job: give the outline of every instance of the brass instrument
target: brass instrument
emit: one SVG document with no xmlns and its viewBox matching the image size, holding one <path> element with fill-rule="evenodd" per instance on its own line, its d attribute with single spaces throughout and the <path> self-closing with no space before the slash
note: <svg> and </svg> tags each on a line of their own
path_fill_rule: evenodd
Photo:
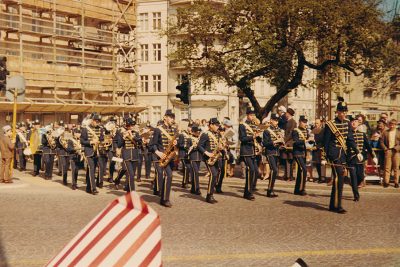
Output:
<svg viewBox="0 0 400 267">
<path fill-rule="evenodd" d="M 221 150 L 223 149 L 222 147 L 221 138 L 215 145 L 215 147 L 212 153 L 212 156 L 207 159 L 207 163 L 209 166 L 213 166 L 222 155 Z"/>
<path fill-rule="evenodd" d="M 79 159 L 81 162 L 84 158 L 84 154 L 83 151 L 82 146 L 79 140 L 78 140 L 73 137 L 72 138 L 68 139 L 72 141 L 74 150 L 79 157 Z"/>
<path fill-rule="evenodd" d="M 195 138 L 196 137 L 192 137 L 192 140 L 194 140 L 191 146 L 189 147 L 188 152 L 187 154 L 189 155 L 193 150 L 194 149 L 198 146 L 198 143 L 200 139 L 199 137 Z"/>
<path fill-rule="evenodd" d="M 137 143 L 135 139 L 134 138 L 132 130 L 128 130 L 124 128 L 120 128 L 122 129 L 120 131 L 123 136 L 123 138 L 128 138 L 134 145 L 135 143 L 135 147 L 137 147 Z M 112 141 L 111 142 L 112 144 Z"/>
<path fill-rule="evenodd" d="M 99 149 L 99 140 L 100 140 L 96 133 L 95 132 L 90 126 L 87 126 L 83 128 L 86 128 L 88 132 L 90 132 L 93 137 L 94 140 L 91 140 L 96 144 L 93 144 L 93 149 L 98 155 Z"/>
<path fill-rule="evenodd" d="M 161 159 L 160 157 L 159 165 L 162 167 L 166 167 L 177 155 L 177 149 L 174 143 L 177 137 L 177 135 L 175 135 L 169 142 L 167 148 L 164 152 L 164 155 Z"/>
<path fill-rule="evenodd" d="M 28 142 L 24 134 L 23 133 L 18 131 L 17 133 L 21 142 L 24 143 L 25 143 L 26 147 L 24 148 L 23 153 L 24 155 L 28 156 L 32 155 L 32 152 Z"/>
<path fill-rule="evenodd" d="M 33 154 L 34 154 L 38 151 L 41 144 L 41 138 L 46 132 L 45 128 L 43 128 L 35 129 L 37 128 L 33 129 L 31 134 L 30 136 L 29 147 L 32 153 Z"/>
<path fill-rule="evenodd" d="M 52 135 L 52 131 L 48 131 L 45 135 L 49 145 L 51 149 L 56 149 L 56 144 L 55 137 Z"/>
<path fill-rule="evenodd" d="M 258 118 L 254 118 L 253 122 L 256 126 L 257 128 L 254 132 L 253 138 L 254 146 L 255 146 L 254 151 L 255 155 L 261 155 L 263 150 L 262 146 L 256 139 L 258 135 L 262 132 L 259 128 L 260 124 L 260 120 Z"/>
</svg>

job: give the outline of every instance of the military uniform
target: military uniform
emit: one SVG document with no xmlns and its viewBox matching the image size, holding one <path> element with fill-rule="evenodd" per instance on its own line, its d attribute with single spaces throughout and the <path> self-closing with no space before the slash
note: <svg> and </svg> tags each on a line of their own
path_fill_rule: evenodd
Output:
<svg viewBox="0 0 400 267">
<path fill-rule="evenodd" d="M 183 170 L 182 184 L 182 188 L 186 188 L 189 183 L 189 178 L 191 174 L 191 167 L 189 158 L 187 153 L 189 148 L 189 144 L 188 142 L 190 138 L 190 135 L 185 131 L 181 133 L 180 133 L 178 137 L 177 146 L 179 150 L 178 153 L 179 159 L 181 162 Z"/>
<path fill-rule="evenodd" d="M 49 133 L 47 134 L 42 135 L 42 142 L 43 156 L 43 160 L 45 168 L 45 179 L 51 179 L 52 177 L 53 172 L 54 160 L 55 159 L 57 144 L 56 146 L 56 141 L 54 138 L 54 143 L 51 144 L 48 138 L 48 136 L 52 135 Z M 49 137 L 50 138 L 52 138 L 53 137 Z"/>
<path fill-rule="evenodd" d="M 159 163 L 161 159 L 156 155 L 155 151 L 165 152 L 170 142 L 175 139 L 176 133 L 176 128 L 166 125 L 165 123 L 155 128 L 149 146 L 152 153 L 152 159 L 154 164 L 155 170 L 155 181 L 153 191 L 155 195 L 161 194 L 160 204 L 168 207 L 172 206 L 169 200 L 172 180 L 172 160 L 166 167 L 161 167 Z M 164 116 L 171 116 L 175 117 L 171 110 L 167 110 Z"/>
<path fill-rule="evenodd" d="M 281 129 L 279 127 L 275 127 L 271 125 L 268 129 L 264 130 L 263 135 L 263 146 L 265 149 L 265 155 L 271 171 L 270 173 L 270 177 L 267 189 L 267 197 L 274 197 L 278 196 L 274 193 L 274 185 L 278 174 L 279 152 L 280 146 L 284 143 L 279 143 L 279 138 Z M 277 114 L 271 114 L 271 119 L 279 120 L 279 118 Z"/>
<path fill-rule="evenodd" d="M 98 152 L 95 148 L 95 146 L 89 143 L 95 139 L 94 134 L 96 135 L 100 142 L 104 141 L 104 137 L 101 133 L 101 126 L 92 127 L 94 126 L 86 126 L 90 127 L 93 133 L 86 128 L 82 128 L 80 140 L 82 145 L 84 149 L 84 154 L 87 160 L 87 164 L 86 175 L 87 183 L 86 192 L 94 194 L 97 194 L 98 192 L 96 188 L 96 183 L 95 178 L 96 172 L 96 168 L 98 164 Z"/>
<path fill-rule="evenodd" d="M 135 191 L 135 184 L 134 179 L 138 165 L 140 153 L 139 154 L 140 146 L 142 141 L 140 135 L 136 132 L 132 130 L 132 138 L 128 137 L 127 134 L 121 133 L 123 132 L 118 132 L 117 136 L 116 136 L 118 148 L 122 148 L 121 154 L 127 175 L 127 184 L 125 188 L 127 192 Z M 119 184 L 119 181 L 116 181 L 116 184 Z M 124 130 L 128 131 L 127 129 Z"/>
<path fill-rule="evenodd" d="M 20 131 L 19 134 L 16 135 L 16 143 L 15 141 L 16 153 L 18 158 L 19 170 L 21 171 L 25 171 L 26 169 L 26 157 L 24 154 L 24 149 L 28 147 L 27 146 L 26 142 L 22 141 L 20 135 L 22 135 L 25 137 L 26 141 L 28 137 L 26 132 L 24 132 Z M 17 166 L 15 163 L 14 166 Z"/>
<path fill-rule="evenodd" d="M 78 173 L 82 163 L 83 157 L 82 159 L 83 153 L 82 155 L 83 151 L 82 150 L 78 151 L 75 149 L 78 148 L 79 150 L 79 146 L 74 144 L 76 144 L 80 143 L 80 140 L 73 137 L 75 141 L 69 140 L 68 139 L 67 146 L 67 151 L 69 156 L 71 167 L 71 172 L 72 178 L 71 176 L 72 184 L 72 188 L 74 191 L 77 187 Z"/>
<path fill-rule="evenodd" d="M 188 145 L 189 149 L 188 154 L 190 162 L 191 168 L 191 191 L 190 191 L 192 194 L 201 195 L 199 181 L 199 176 L 200 164 L 202 160 L 202 156 L 201 153 L 198 148 L 198 145 L 200 137 L 199 136 L 197 137 L 192 135 L 189 139 L 188 141 Z M 198 132 L 202 131 L 197 126 L 193 126 L 192 128 L 192 132 Z"/>
<path fill-rule="evenodd" d="M 208 161 L 209 157 L 205 153 L 206 151 L 210 153 L 214 153 L 218 151 L 218 147 L 220 140 L 218 133 L 214 133 L 210 131 L 202 133 L 200 137 L 198 145 L 198 149 L 203 155 L 203 159 L 210 174 L 207 193 L 206 201 L 210 203 L 216 202 L 213 196 L 214 191 L 220 170 L 218 159 L 213 165 L 209 165 L 207 161 Z"/>
<path fill-rule="evenodd" d="M 58 158 L 59 164 L 61 167 L 61 172 L 63 180 L 63 184 L 66 185 L 67 185 L 67 179 L 70 161 L 70 155 L 67 150 L 68 142 L 67 140 L 63 141 L 66 142 L 65 147 L 63 146 L 61 138 L 64 138 L 60 136 L 57 140 Z"/>
<path fill-rule="evenodd" d="M 254 140 L 256 139 L 255 135 L 256 127 L 251 121 L 247 120 L 244 123 L 239 125 L 239 139 L 241 143 L 240 146 L 240 155 L 245 163 L 246 167 L 246 175 L 245 180 L 246 178 L 244 193 L 244 198 L 254 200 L 253 191 L 255 189 L 257 180 L 259 175 L 257 162 L 256 164 L 255 145 Z"/>
<path fill-rule="evenodd" d="M 108 131 L 103 127 L 101 127 L 101 133 L 99 133 L 103 136 L 104 140 L 99 144 L 98 167 L 99 166 L 98 176 L 96 178 L 96 183 L 97 187 L 102 188 L 103 186 L 104 178 L 106 174 L 107 164 L 109 157 L 109 152 L 112 146 L 113 138 L 112 133 Z M 107 142 L 109 146 L 106 146 L 105 142 Z"/>
<path fill-rule="evenodd" d="M 344 174 L 347 160 L 346 156 L 347 148 L 353 149 L 357 155 L 359 152 L 349 125 L 349 120 L 341 120 L 337 117 L 333 120 L 327 122 L 324 133 L 324 141 L 327 160 L 332 164 L 333 181 L 330 201 L 329 210 L 334 212 L 343 213 L 347 212 L 342 207 L 341 203 L 344 179 Z M 345 103 L 339 102 L 337 109 L 339 111 L 347 111 L 347 107 Z"/>
<path fill-rule="evenodd" d="M 222 184 L 227 174 L 228 160 L 228 153 L 226 147 L 225 148 L 225 149 L 221 151 L 221 156 L 219 160 L 220 173 L 219 174 L 218 180 L 216 184 L 216 193 L 223 193 L 222 188 Z M 221 134 L 219 132 L 220 141 L 223 138 Z"/>
<path fill-rule="evenodd" d="M 295 160 L 297 172 L 296 176 L 296 180 L 294 192 L 295 195 L 305 195 L 306 193 L 305 189 L 306 183 L 307 174 L 306 159 L 306 147 L 305 143 L 309 136 L 308 137 L 307 129 L 301 128 L 299 127 L 294 129 L 292 133 L 293 145 L 293 156 Z"/>
<path fill-rule="evenodd" d="M 377 157 L 373 151 L 366 134 L 355 129 L 353 132 L 354 139 L 357 146 L 358 152 L 361 152 L 363 156 L 363 160 L 360 161 L 357 157 L 357 153 L 353 149 L 349 148 L 348 153 L 348 161 L 351 183 L 354 199 L 354 201 L 359 201 L 360 196 L 358 189 L 358 185 L 360 185 L 364 178 L 364 165 L 369 153 L 373 157 Z"/>
</svg>

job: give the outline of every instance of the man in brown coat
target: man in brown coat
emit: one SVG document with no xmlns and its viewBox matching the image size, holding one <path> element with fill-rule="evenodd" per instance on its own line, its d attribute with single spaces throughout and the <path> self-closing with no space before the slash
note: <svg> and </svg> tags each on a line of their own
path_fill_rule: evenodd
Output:
<svg viewBox="0 0 400 267">
<path fill-rule="evenodd" d="M 4 134 L 0 136 L 0 148 L 1 156 L 0 177 L 0 182 L 5 183 L 13 183 L 13 182 L 10 176 L 10 166 L 12 158 L 13 158 L 15 142 L 12 138 L 12 134 L 11 127 L 7 125 L 3 127 L 3 132 Z"/>
<path fill-rule="evenodd" d="M 399 178 L 398 173 L 400 156 L 399 151 L 400 153 L 400 131 L 396 129 L 397 123 L 396 119 L 392 119 L 389 123 L 389 129 L 384 131 L 382 134 L 380 141 L 381 148 L 384 150 L 385 160 L 384 177 L 383 186 L 388 188 L 389 184 L 391 171 L 393 170 L 394 176 L 394 183 L 396 188 L 400 187 L 399 186 Z"/>
</svg>

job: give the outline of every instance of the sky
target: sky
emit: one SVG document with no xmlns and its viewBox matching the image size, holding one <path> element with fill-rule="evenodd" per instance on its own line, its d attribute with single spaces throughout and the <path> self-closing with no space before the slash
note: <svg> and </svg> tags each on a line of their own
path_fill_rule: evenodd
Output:
<svg viewBox="0 0 400 267">
<path fill-rule="evenodd" d="M 382 7 L 384 11 L 388 12 L 386 18 L 390 20 L 393 19 L 394 14 L 396 14 L 394 10 L 395 10 L 397 6 L 397 14 L 399 14 L 400 12 L 400 0 L 383 0 Z"/>
</svg>

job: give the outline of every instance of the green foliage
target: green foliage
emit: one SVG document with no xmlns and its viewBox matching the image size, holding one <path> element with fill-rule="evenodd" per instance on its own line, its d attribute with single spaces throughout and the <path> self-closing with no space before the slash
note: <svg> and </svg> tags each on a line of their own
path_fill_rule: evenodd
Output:
<svg viewBox="0 0 400 267">
<path fill-rule="evenodd" d="M 366 70 L 374 70 L 380 67 L 387 51 L 388 39 L 388 27 L 383 21 L 378 7 L 379 1 L 375 0 L 276 0 L 262 1 L 232 0 L 223 5 L 214 1 L 196 0 L 192 5 L 178 9 L 176 20 L 171 22 L 167 34 L 171 43 L 175 45 L 179 42 L 176 50 L 170 53 L 170 58 L 179 62 L 190 70 L 195 77 L 211 77 L 225 81 L 230 86 L 236 86 L 248 97 L 260 117 L 267 114 L 279 100 L 302 83 L 304 71 L 308 68 L 322 70 L 332 66 L 350 71 L 356 75 L 360 75 Z M 257 77 L 264 77 L 273 85 L 277 87 L 277 92 L 264 107 L 260 106 L 249 85 Z"/>
</svg>

